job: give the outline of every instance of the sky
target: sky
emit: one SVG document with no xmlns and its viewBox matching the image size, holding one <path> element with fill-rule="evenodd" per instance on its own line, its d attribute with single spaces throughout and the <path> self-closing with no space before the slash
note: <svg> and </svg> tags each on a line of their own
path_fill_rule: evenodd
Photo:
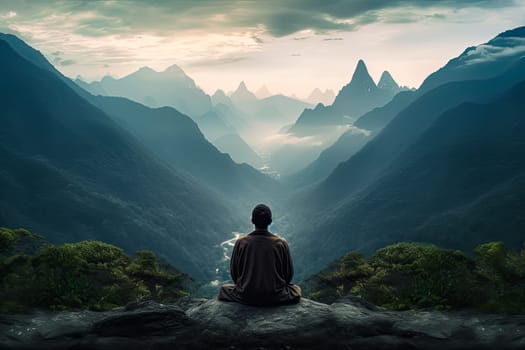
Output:
<svg viewBox="0 0 525 350">
<path fill-rule="evenodd" d="M 65 75 L 74 78 L 79 76 L 88 81 L 99 80 L 104 76 L 122 77 L 144 66 L 160 71 L 174 64 L 179 65 L 202 89 L 211 94 L 218 88 L 228 91 L 234 90 L 242 80 L 252 92 L 264 85 L 272 92 L 305 97 L 315 88 L 332 89 L 336 93 L 349 82 L 358 60 L 363 59 L 376 83 L 384 69 L 388 70 L 399 84 L 417 88 L 428 75 L 471 46 L 483 43 L 505 30 L 525 25 L 525 1 L 519 0 L 269 0 L 262 1 L 162 0 L 140 1 L 136 0 L 90 1 L 64 0 L 0 0 L 0 32 L 15 34 L 40 51 Z"/>
</svg>

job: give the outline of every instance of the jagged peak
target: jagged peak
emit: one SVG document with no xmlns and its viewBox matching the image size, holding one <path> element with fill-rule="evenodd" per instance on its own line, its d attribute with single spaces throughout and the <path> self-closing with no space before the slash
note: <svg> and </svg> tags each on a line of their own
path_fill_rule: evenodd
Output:
<svg viewBox="0 0 525 350">
<path fill-rule="evenodd" d="M 236 91 L 239 92 L 244 91 L 248 92 L 249 91 L 244 81 L 241 81 Z"/>
<path fill-rule="evenodd" d="M 186 75 L 184 71 L 178 65 L 174 64 L 168 67 L 163 71 L 166 73 L 176 73 L 182 75 Z"/>
<path fill-rule="evenodd" d="M 361 59 L 360 59 L 357 64 L 352 77 L 350 84 L 354 83 L 363 84 L 363 83 L 368 84 L 374 85 L 375 87 L 375 84 L 368 71 L 365 62 Z"/>
<path fill-rule="evenodd" d="M 399 86 L 388 71 L 384 71 L 381 76 L 380 80 L 377 86 L 381 89 L 399 89 Z"/>
</svg>

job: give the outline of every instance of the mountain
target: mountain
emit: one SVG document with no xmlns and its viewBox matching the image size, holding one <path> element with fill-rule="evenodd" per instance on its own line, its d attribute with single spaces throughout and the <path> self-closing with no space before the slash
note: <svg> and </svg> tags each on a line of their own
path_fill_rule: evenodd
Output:
<svg viewBox="0 0 525 350">
<path fill-rule="evenodd" d="M 305 136 L 315 134 L 319 132 L 320 128 L 338 125 L 348 125 L 372 109 L 383 105 L 390 101 L 399 90 L 393 87 L 398 85 L 393 81 L 388 80 L 389 73 L 383 75 L 382 83 L 387 88 L 379 88 L 370 76 L 363 60 L 359 60 L 350 82 L 340 90 L 332 105 L 326 106 L 319 104 L 313 109 L 305 109 L 296 122 L 289 130 L 290 133 L 299 136 Z"/>
<path fill-rule="evenodd" d="M 377 86 L 380 89 L 388 91 L 392 91 L 395 93 L 399 92 L 400 88 L 391 75 L 388 71 L 384 71 L 381 76 Z"/>
<path fill-rule="evenodd" d="M 484 102 L 491 99 L 525 78 L 525 60 L 519 60 L 513 67 L 504 74 L 496 78 L 484 80 L 454 81 L 440 86 L 424 94 L 399 113 L 395 117 L 378 135 L 347 161 L 339 165 L 320 187 L 316 194 L 320 194 L 316 203 L 322 206 L 325 200 L 329 202 L 336 202 L 343 199 L 347 196 L 372 182 L 382 175 L 405 149 L 414 143 L 436 120 L 442 113 L 464 102 Z M 341 182 L 345 182 L 345 186 L 341 189 Z"/>
<path fill-rule="evenodd" d="M 486 43 L 476 46 L 467 48 L 461 55 L 451 60 L 443 67 L 426 78 L 421 87 L 416 91 L 401 91 L 388 103 L 365 114 L 355 122 L 355 126 L 369 130 L 378 131 L 386 125 L 400 112 L 425 93 L 439 86 L 449 82 L 465 80 L 486 79 L 503 74 L 508 69 L 525 53 L 521 42 L 525 36 L 525 27 L 520 27 L 500 34 Z"/>
<path fill-rule="evenodd" d="M 210 111 L 199 117 L 194 118 L 194 119 L 202 133 L 203 133 L 207 140 L 212 141 L 217 139 L 226 135 L 235 134 L 236 132 L 235 128 L 230 124 L 214 109 Z"/>
<path fill-rule="evenodd" d="M 326 89 L 323 93 L 319 88 L 315 88 L 309 95 L 306 99 L 305 101 L 315 106 L 316 105 L 320 103 L 321 103 L 326 106 L 330 105 L 334 102 L 335 98 L 336 97 L 332 89 Z"/>
<path fill-rule="evenodd" d="M 525 52 L 522 42 L 525 38 L 525 26 L 509 30 L 498 35 L 486 43 L 480 45 L 467 48 L 461 55 L 451 60 L 443 67 L 426 78 L 419 90 L 427 91 L 446 82 L 473 79 L 486 79 L 497 76 L 502 74 L 520 58 Z"/>
<path fill-rule="evenodd" d="M 219 89 L 215 91 L 215 92 L 211 97 L 211 101 L 214 107 L 215 105 L 222 104 L 228 106 L 233 106 L 233 104 L 230 98 L 226 95 L 224 91 L 220 89 Z"/>
<path fill-rule="evenodd" d="M 137 71 L 119 79 L 115 79 L 108 76 L 104 77 L 100 82 L 93 82 L 88 84 L 77 79 L 76 82 L 88 91 L 95 95 L 116 96 L 128 98 L 151 107 L 171 106 L 183 113 L 193 117 L 202 115 L 210 110 L 212 106 L 210 99 L 180 67 L 173 65 L 161 72 L 158 72 L 148 67 L 142 67 Z"/>
<path fill-rule="evenodd" d="M 286 96 L 279 94 L 280 95 L 275 95 L 259 100 L 255 114 L 258 120 L 273 121 L 279 122 L 280 126 L 291 123 L 297 119 L 297 118 L 304 109 L 312 106 L 305 102 Z"/>
<path fill-rule="evenodd" d="M 407 107 L 420 96 L 421 92 L 419 91 L 412 91 L 402 91 L 395 95 L 391 101 L 382 107 L 378 107 L 366 113 L 357 120 L 354 124 L 356 127 L 377 132 L 387 125 L 397 114 Z"/>
<path fill-rule="evenodd" d="M 344 252 L 341 248 L 371 250 L 378 245 L 403 240 L 421 240 L 449 246 L 470 249 L 477 242 L 501 239 L 516 247 L 520 219 L 509 219 L 507 215 L 515 215 L 514 206 L 520 208 L 523 201 L 519 132 L 520 125 L 519 114 L 522 107 L 519 98 L 525 77 L 525 59 L 516 53 L 511 63 L 509 57 L 504 57 L 495 71 L 501 73 L 486 80 L 466 75 L 473 80 L 455 80 L 453 74 L 442 68 L 439 74 L 448 78 L 447 82 L 434 88 L 405 94 L 406 101 L 396 97 L 389 105 L 401 109 L 379 133 L 350 159 L 342 163 L 322 182 L 311 191 L 298 196 L 290 206 L 301 205 L 301 218 L 308 218 L 299 230 L 301 238 L 296 242 L 306 242 L 320 230 L 325 232 L 322 251 L 335 257 Z M 525 48 L 522 40 L 506 38 L 509 46 L 504 52 L 519 52 Z M 316 245 L 315 252 L 304 247 L 306 259 L 316 257 L 317 261 L 325 259 Z M 486 58 L 494 68 L 500 56 L 498 51 Z M 468 71 L 475 72 L 476 62 L 468 62 Z M 488 208 L 494 209 L 494 217 L 488 219 Z M 504 229 L 502 233 L 495 225 L 498 221 Z M 478 63 L 485 68 L 487 63 L 483 60 Z M 454 66 L 452 71 L 457 71 L 460 67 Z"/>
<path fill-rule="evenodd" d="M 185 173 L 211 189 L 226 196 L 231 201 L 241 205 L 258 200 L 263 200 L 278 190 L 278 184 L 271 178 L 262 174 L 247 164 L 237 164 L 226 154 L 220 152 L 203 136 L 198 127 L 190 118 L 169 107 L 152 109 L 135 102 L 120 98 L 97 96 L 92 99 L 92 103 L 105 111 L 110 117 L 127 130 L 148 148 L 156 156 L 179 171 Z"/>
<path fill-rule="evenodd" d="M 253 106 L 257 103 L 258 99 L 256 95 L 250 91 L 248 89 L 243 80 L 237 88 L 229 97 L 232 102 L 237 108 L 246 113 L 252 113 L 254 108 Z"/>
<path fill-rule="evenodd" d="M 334 144 L 322 151 L 318 158 L 316 159 L 306 167 L 298 172 L 289 176 L 286 180 L 291 184 L 297 186 L 302 186 L 311 185 L 326 178 L 340 163 L 349 159 L 354 154 L 362 148 L 365 143 L 369 141 L 372 137 L 371 133 L 366 130 L 356 128 L 352 128 L 339 137 Z"/>
<path fill-rule="evenodd" d="M 233 160 L 238 163 L 246 163 L 256 168 L 260 168 L 264 165 L 263 161 L 255 151 L 237 134 L 228 134 L 214 140 L 213 143 L 219 150 L 230 155 Z"/>
<path fill-rule="evenodd" d="M 519 83 L 491 103 L 463 103 L 443 113 L 409 148 L 405 150 L 379 179 L 337 207 L 315 230 L 322 228 L 325 236 L 310 248 L 299 247 L 304 254 L 298 259 L 323 256 L 320 252 L 330 252 L 337 256 L 343 254 L 349 248 L 369 252 L 386 243 L 401 241 L 421 241 L 470 251 L 480 243 L 499 240 L 516 250 L 523 244 L 525 200 L 525 119 L 522 112 L 525 107 L 525 81 Z M 316 236 L 301 232 L 301 242 Z"/>
<path fill-rule="evenodd" d="M 108 94 L 100 82 L 96 82 L 88 83 L 84 81 L 79 77 L 73 81 L 78 85 L 78 86 L 94 95 L 108 95 Z"/>
<path fill-rule="evenodd" d="M 300 186 L 312 184 L 327 177 L 342 162 L 347 160 L 360 150 L 363 146 L 374 138 L 385 125 L 398 113 L 410 104 L 414 99 L 415 91 L 400 91 L 386 106 L 376 108 L 361 117 L 330 146 L 321 152 L 318 158 L 316 159 L 305 168 L 290 176 L 288 179 L 291 183 Z"/>
<path fill-rule="evenodd" d="M 219 197 L 158 160 L 133 137 L 100 110 L 80 96 L 57 75 L 52 67 L 39 59 L 40 53 L 32 49 L 22 57 L 17 53 L 30 48 L 17 42 L 0 40 L 0 104 L 3 111 L 0 115 L 0 156 L 2 167 L 0 174 L 0 226 L 13 227 L 23 226 L 46 235 L 53 242 L 76 241 L 86 239 L 100 239 L 123 247 L 130 252 L 144 248 L 153 250 L 180 268 L 200 278 L 211 277 L 214 271 L 201 263 L 220 259 L 222 252 L 214 247 L 239 225 L 232 212 Z"/>
<path fill-rule="evenodd" d="M 245 119 L 257 122 L 263 122 L 278 123 L 282 126 L 296 119 L 299 114 L 306 108 L 311 107 L 308 103 L 281 94 L 269 96 L 265 98 L 260 99 L 253 93 L 249 91 L 245 83 L 242 81 L 238 87 L 229 97 L 232 104 L 245 115 Z M 215 94 L 214 100 L 218 103 L 228 104 L 222 95 L 218 90 Z"/>
<path fill-rule="evenodd" d="M 211 112 L 216 114 L 228 125 L 232 127 L 239 132 L 242 132 L 250 129 L 250 125 L 249 121 L 245 115 L 240 111 L 232 104 L 228 104 L 218 103 L 213 108 Z"/>
<path fill-rule="evenodd" d="M 522 56 L 525 51 L 521 42 L 525 37 L 525 27 L 520 27 L 500 34 L 486 43 L 468 48 L 459 56 L 450 60 L 446 65 L 427 77 L 421 86 L 417 91 L 404 91 L 393 98 L 391 102 L 380 108 L 370 111 L 357 120 L 355 126 L 370 130 L 378 130 L 386 125 L 401 111 L 423 94 L 439 86 L 449 82 L 466 80 L 485 79 L 501 75 L 508 69 Z"/>
<path fill-rule="evenodd" d="M 263 99 L 272 96 L 272 95 L 268 89 L 265 85 L 262 85 L 255 93 L 255 94 L 258 99 Z"/>
</svg>

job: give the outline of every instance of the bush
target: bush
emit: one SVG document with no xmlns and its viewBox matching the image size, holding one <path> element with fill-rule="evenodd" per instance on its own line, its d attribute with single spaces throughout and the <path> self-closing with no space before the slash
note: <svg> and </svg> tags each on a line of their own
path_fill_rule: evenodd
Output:
<svg viewBox="0 0 525 350">
<path fill-rule="evenodd" d="M 444 249 L 435 246 L 416 243 L 399 243 L 379 249 L 367 260 L 359 252 L 349 252 L 332 268 L 310 279 L 311 298 L 324 302 L 331 302 L 344 295 L 358 295 L 377 305 L 397 310 L 425 308 L 448 309 L 474 308 L 487 311 L 525 313 L 525 245 L 519 254 L 507 250 L 501 242 L 492 242 L 476 247 L 476 257 L 469 257 L 458 250 Z"/>
<path fill-rule="evenodd" d="M 139 251 L 135 259 L 130 258 L 122 249 L 103 242 L 93 241 L 76 242 L 57 246 L 52 245 L 41 248 L 35 255 L 17 254 L 3 260 L 0 264 L 0 312 L 17 312 L 34 307 L 56 309 L 80 309 L 105 310 L 146 298 L 151 298 L 161 301 L 172 301 L 185 294 L 178 279 L 187 278 L 184 274 L 167 272 L 160 268 L 155 254 L 148 251 Z M 10 239 L 12 231 L 8 230 L 4 235 Z M 177 271 L 171 266 L 170 271 Z"/>
</svg>

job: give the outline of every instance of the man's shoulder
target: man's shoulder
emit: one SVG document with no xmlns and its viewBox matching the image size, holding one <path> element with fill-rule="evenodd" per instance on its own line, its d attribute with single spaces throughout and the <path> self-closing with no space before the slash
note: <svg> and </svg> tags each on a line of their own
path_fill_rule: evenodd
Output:
<svg viewBox="0 0 525 350">
<path fill-rule="evenodd" d="M 252 231 L 252 232 L 246 235 L 240 237 L 239 240 L 245 241 L 249 241 L 257 239 L 265 239 L 270 240 L 278 244 L 285 244 L 287 243 L 286 239 L 275 233 L 269 232 L 271 231 L 266 231 L 261 233 L 260 231 Z"/>
</svg>

